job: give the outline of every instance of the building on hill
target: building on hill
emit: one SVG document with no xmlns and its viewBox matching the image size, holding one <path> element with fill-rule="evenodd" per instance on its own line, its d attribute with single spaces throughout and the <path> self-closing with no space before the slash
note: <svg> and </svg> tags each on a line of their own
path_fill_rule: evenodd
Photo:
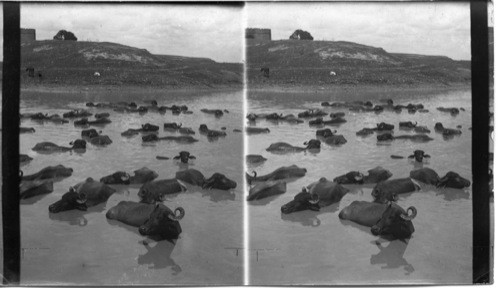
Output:
<svg viewBox="0 0 500 288">
<path fill-rule="evenodd" d="M 246 28 L 245 33 L 245 38 L 247 42 L 260 42 L 271 41 L 271 29 L 251 28 Z"/>
<path fill-rule="evenodd" d="M 36 41 L 36 30 L 34 29 L 25 28 L 21 28 L 21 32 L 20 30 L 21 36 L 21 43 L 26 43 Z"/>
</svg>

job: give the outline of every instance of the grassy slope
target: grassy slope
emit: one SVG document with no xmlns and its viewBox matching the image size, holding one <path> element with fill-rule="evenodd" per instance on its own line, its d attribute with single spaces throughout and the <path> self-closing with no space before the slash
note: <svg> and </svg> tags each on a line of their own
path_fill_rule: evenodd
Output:
<svg viewBox="0 0 500 288">
<path fill-rule="evenodd" d="M 470 61 L 455 61 L 447 57 L 389 53 L 382 49 L 349 42 L 280 40 L 257 44 L 248 44 L 247 49 L 248 78 L 250 85 L 326 85 L 330 84 L 373 85 L 414 85 L 429 84 L 446 85 L 471 83 Z M 270 79 L 264 78 L 260 72 L 260 67 L 270 67 Z M 337 75 L 332 77 L 329 71 L 335 71 Z"/>
<path fill-rule="evenodd" d="M 243 65 L 235 63 L 220 63 L 204 58 L 193 58 L 163 55 L 154 55 L 145 50 L 114 43 L 100 42 L 82 42 L 45 40 L 22 45 L 21 52 L 21 80 L 24 86 L 39 84 L 39 79 L 30 78 L 25 71 L 26 67 L 33 67 L 43 75 L 41 83 L 47 85 L 145 85 L 153 87 L 188 87 L 196 86 L 205 87 L 228 86 L 237 86 L 242 85 Z M 94 72 L 99 72 L 102 77 L 94 77 Z"/>
</svg>

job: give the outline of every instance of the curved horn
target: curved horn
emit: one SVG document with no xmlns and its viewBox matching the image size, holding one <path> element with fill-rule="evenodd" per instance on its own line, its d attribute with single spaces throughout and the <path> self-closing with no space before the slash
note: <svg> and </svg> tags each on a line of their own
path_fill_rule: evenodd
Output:
<svg viewBox="0 0 500 288">
<path fill-rule="evenodd" d="M 177 221 L 183 218 L 185 214 L 185 210 L 181 207 L 179 207 L 175 209 L 174 214 L 168 214 L 168 218 L 173 221 Z M 179 212 L 179 215 L 177 215 L 177 212 Z"/>
<path fill-rule="evenodd" d="M 24 174 L 22 170 L 19 170 L 19 177 L 23 177 Z M 491 169 L 490 168 L 490 170 L 491 170 Z"/>
<path fill-rule="evenodd" d="M 255 171 L 253 171 L 253 175 L 254 173 L 253 178 L 255 178 L 257 177 L 257 172 Z"/>
<path fill-rule="evenodd" d="M 315 193 L 313 194 L 311 194 L 311 200 L 307 201 L 312 204 L 317 204 L 319 201 L 319 196 Z"/>
<path fill-rule="evenodd" d="M 124 180 L 124 182 L 129 180 L 130 179 L 130 175 L 127 173 L 126 172 L 124 176 L 123 174 L 120 178 L 123 182 Z"/>
<path fill-rule="evenodd" d="M 380 190 L 375 188 L 374 188 L 372 192 L 372 195 L 376 197 L 378 197 L 380 194 Z"/>
<path fill-rule="evenodd" d="M 70 144 L 68 145 L 71 145 L 71 147 L 74 143 L 74 141 L 72 141 L 68 143 Z"/>
<path fill-rule="evenodd" d="M 87 200 L 87 196 L 83 193 L 80 193 L 78 196 L 77 200 L 75 201 L 80 204 L 84 204 Z"/>
<path fill-rule="evenodd" d="M 178 128 L 182 127 L 182 123 L 179 123 Z"/>
<path fill-rule="evenodd" d="M 306 141 L 302 144 L 305 145 L 307 146 L 308 145 L 310 141 Z"/>
<path fill-rule="evenodd" d="M 416 120 L 415 123 L 414 127 L 417 126 L 418 122 Z"/>
<path fill-rule="evenodd" d="M 404 220 L 410 221 L 411 220 L 415 218 L 417 214 L 417 211 L 415 207 L 413 206 L 412 206 L 407 209 L 406 214 L 400 214 L 400 217 Z M 411 210 L 411 215 L 410 213 Z"/>
</svg>

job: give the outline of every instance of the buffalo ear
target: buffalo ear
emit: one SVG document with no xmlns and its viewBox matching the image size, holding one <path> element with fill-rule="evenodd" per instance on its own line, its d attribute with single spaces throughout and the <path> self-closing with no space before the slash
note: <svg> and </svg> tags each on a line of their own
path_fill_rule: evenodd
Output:
<svg viewBox="0 0 500 288">
<path fill-rule="evenodd" d="M 426 153 L 423 157 L 427 158 L 431 158 L 431 156 L 427 154 Z"/>
<path fill-rule="evenodd" d="M 173 157 L 174 160 L 176 160 L 180 159 L 180 155 Z"/>
<path fill-rule="evenodd" d="M 190 157 L 189 155 L 189 159 L 196 159 L 196 157 L 191 155 Z"/>
<path fill-rule="evenodd" d="M 410 158 L 412 159 L 415 158 L 415 155 L 411 155 L 407 157 Z"/>
</svg>

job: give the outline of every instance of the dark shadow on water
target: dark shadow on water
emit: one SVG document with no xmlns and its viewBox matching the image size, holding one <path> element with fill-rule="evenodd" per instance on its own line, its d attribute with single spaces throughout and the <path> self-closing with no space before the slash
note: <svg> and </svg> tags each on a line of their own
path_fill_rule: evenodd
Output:
<svg viewBox="0 0 500 288">
<path fill-rule="evenodd" d="M 118 226 L 126 229 L 132 232 L 139 234 L 138 229 L 138 227 L 133 227 L 135 226 L 128 225 L 117 220 L 111 220 L 107 218 L 106 219 L 108 223 L 109 224 L 113 226 Z"/>
<path fill-rule="evenodd" d="M 23 205 L 30 205 L 35 203 L 42 199 L 47 195 L 51 193 L 46 193 L 48 194 L 43 194 L 32 197 L 25 199 L 20 199 L 20 204 Z"/>
<path fill-rule="evenodd" d="M 150 244 L 146 244 L 143 246 L 147 249 L 146 254 L 138 255 L 138 265 L 146 265 L 148 269 L 162 269 L 170 267 L 173 275 L 176 275 L 182 271 L 181 267 L 174 261 L 171 257 L 172 252 L 175 247 L 175 241 L 170 242 L 170 241 L 163 240 L 158 242 L 154 246 L 150 246 Z"/>
<path fill-rule="evenodd" d="M 223 190 L 213 189 L 209 190 L 205 189 L 200 189 L 200 194 L 201 192 L 202 197 L 208 197 L 212 202 L 227 201 L 234 201 L 236 197 L 236 196 L 233 190 Z"/>
<path fill-rule="evenodd" d="M 380 269 L 395 269 L 403 267 L 405 271 L 405 275 L 409 275 L 415 271 L 414 267 L 404 258 L 404 254 L 406 250 L 408 244 L 400 240 L 394 240 L 389 242 L 388 245 L 384 247 L 380 241 L 378 240 L 371 242 L 379 248 L 379 253 L 371 256 L 370 260 L 370 264 L 375 265 L 382 265 Z"/>
<path fill-rule="evenodd" d="M 437 196 L 443 195 L 445 201 L 452 201 L 462 199 L 470 199 L 470 193 L 468 190 L 449 188 L 444 188 L 436 191 L 436 195 L 439 195 Z"/>
<path fill-rule="evenodd" d="M 70 225 L 87 226 L 87 220 L 84 216 L 91 213 L 102 213 L 105 209 L 106 203 L 101 203 L 97 205 L 89 208 L 88 207 L 87 211 L 76 210 L 72 210 L 64 211 L 57 213 L 49 213 L 49 217 L 51 220 L 55 220 L 69 223 Z"/>
<path fill-rule="evenodd" d="M 279 198 L 280 195 L 274 195 L 272 196 L 271 196 L 256 200 L 248 201 L 246 202 L 250 205 L 259 206 L 264 206 L 270 203 L 274 200 L 278 198 Z"/>
<path fill-rule="evenodd" d="M 361 225 L 349 220 L 344 220 L 339 218 L 340 223 L 344 225 L 345 226 L 349 226 L 357 228 L 367 233 L 371 234 L 371 232 L 370 227 L 365 226 Z"/>
<path fill-rule="evenodd" d="M 321 222 L 318 216 L 322 214 L 329 213 L 333 213 L 339 210 L 339 203 L 335 203 L 327 207 L 323 207 L 318 211 L 307 210 L 285 214 L 281 213 L 282 220 L 292 222 L 296 222 L 302 224 L 303 226 L 307 226 L 316 227 L 320 226 Z"/>
</svg>

